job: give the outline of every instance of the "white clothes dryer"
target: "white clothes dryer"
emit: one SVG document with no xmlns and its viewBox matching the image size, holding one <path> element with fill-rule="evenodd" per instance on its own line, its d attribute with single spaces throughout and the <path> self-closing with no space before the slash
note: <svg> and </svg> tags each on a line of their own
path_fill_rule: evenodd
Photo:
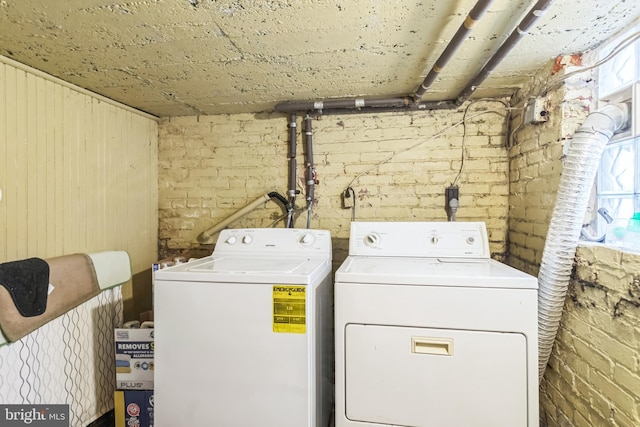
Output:
<svg viewBox="0 0 640 427">
<path fill-rule="evenodd" d="M 336 427 L 410 426 L 419 427 L 538 427 L 537 332 L 537 279 L 490 258 L 488 238 L 485 223 L 371 222 L 353 222 L 351 226 L 349 255 L 335 274 L 336 397 L 335 410 Z"/>
<path fill-rule="evenodd" d="M 222 231 L 211 256 L 157 271 L 154 278 L 155 352 L 155 427 L 200 426 L 248 427 L 324 427 L 328 425 L 333 404 L 332 393 L 333 340 L 332 323 L 331 239 L 327 230 L 295 229 L 237 229 Z"/>
</svg>

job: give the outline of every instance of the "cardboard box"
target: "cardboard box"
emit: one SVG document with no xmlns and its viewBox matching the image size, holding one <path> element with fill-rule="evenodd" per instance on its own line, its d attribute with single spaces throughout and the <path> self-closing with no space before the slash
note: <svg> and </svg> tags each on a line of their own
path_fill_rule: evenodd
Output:
<svg viewBox="0 0 640 427">
<path fill-rule="evenodd" d="M 154 423 L 154 398 L 153 391 L 148 390 L 144 391 L 134 390 L 126 390 L 122 391 L 115 391 L 114 396 L 114 409 L 115 427 L 153 427 Z"/>
<path fill-rule="evenodd" d="M 154 368 L 154 329 L 150 328 L 141 328 L 139 329 L 115 329 L 116 389 L 123 390 L 153 390 Z"/>
</svg>

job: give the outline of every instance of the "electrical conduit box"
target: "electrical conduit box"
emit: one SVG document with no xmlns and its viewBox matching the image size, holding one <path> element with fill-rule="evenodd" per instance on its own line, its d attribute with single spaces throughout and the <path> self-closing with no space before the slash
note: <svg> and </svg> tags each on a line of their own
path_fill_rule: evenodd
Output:
<svg viewBox="0 0 640 427">
<path fill-rule="evenodd" d="M 120 390 L 150 390 L 154 388 L 154 328 L 142 328 L 140 329 L 115 329 L 116 388 Z"/>
<path fill-rule="evenodd" d="M 529 100 L 525 109 L 523 124 L 534 124 L 543 123 L 548 121 L 548 112 L 546 108 L 544 98 L 540 97 L 536 97 Z"/>
</svg>

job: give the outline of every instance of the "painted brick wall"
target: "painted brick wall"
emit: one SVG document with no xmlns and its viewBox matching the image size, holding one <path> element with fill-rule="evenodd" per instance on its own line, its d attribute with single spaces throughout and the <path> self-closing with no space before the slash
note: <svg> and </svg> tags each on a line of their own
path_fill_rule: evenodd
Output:
<svg viewBox="0 0 640 427">
<path fill-rule="evenodd" d="M 340 264 L 346 255 L 352 210 L 342 209 L 340 195 L 354 178 L 363 173 L 352 185 L 357 196 L 356 220 L 434 221 L 447 219 L 444 207 L 444 189 L 456 179 L 461 163 L 463 126 L 448 128 L 463 118 L 464 110 L 454 111 L 328 116 L 314 119 L 314 159 L 319 181 L 315 191 L 316 203 L 311 222 L 311 227 L 331 230 L 334 241 L 334 265 Z M 274 190 L 287 195 L 287 119 L 282 115 L 220 115 L 163 119 L 159 126 L 159 182 L 160 256 L 188 250 L 211 249 L 210 245 L 200 246 L 196 240 L 198 234 L 227 217 L 260 196 Z M 502 104 L 494 101 L 473 103 L 468 114 L 464 169 L 458 182 L 461 196 L 457 219 L 467 221 L 486 221 L 490 235 L 492 253 L 500 260 L 505 254 L 508 204 L 508 159 L 505 147 L 505 110 Z M 270 202 L 230 225 L 234 228 L 270 226 L 282 216 L 282 208 Z M 303 142 L 298 138 L 298 187 L 304 192 Z M 306 213 L 302 212 L 296 223 L 297 227 L 306 227 Z M 296 205 L 304 208 L 304 195 L 300 194 Z M 492 108 L 497 111 L 476 115 Z"/>
<path fill-rule="evenodd" d="M 463 110 L 454 112 L 329 116 L 314 120 L 314 152 L 319 181 L 316 191 L 316 207 L 311 221 L 312 227 L 330 229 L 334 238 L 334 266 L 340 265 L 346 254 L 351 211 L 340 208 L 340 194 L 359 173 L 372 170 L 352 184 L 357 195 L 356 218 L 362 220 L 446 220 L 443 192 L 459 171 L 463 128 L 458 126 L 437 138 L 432 137 L 463 117 Z M 588 248 L 580 248 L 576 257 L 578 265 L 560 332 L 541 391 L 544 424 L 550 426 L 640 426 L 636 403 L 639 392 L 633 385 L 638 373 L 638 357 L 629 353 L 639 345 L 637 283 L 638 262 L 615 251 L 614 260 Z M 287 182 L 287 131 L 285 118 L 277 115 L 225 115 L 164 119 L 159 125 L 160 255 L 190 250 L 211 251 L 212 245 L 198 245 L 196 235 L 272 189 L 285 195 Z M 588 79 L 579 79 L 547 96 L 551 114 L 550 123 L 523 127 L 515 132 L 516 142 L 506 155 L 504 119 L 493 112 L 471 119 L 467 128 L 465 167 L 460 179 L 461 201 L 459 220 L 487 220 L 494 257 L 500 259 L 510 253 L 509 263 L 532 274 L 537 273 L 562 167 L 562 145 L 588 114 L 591 97 Z M 234 227 L 267 227 L 282 216 L 282 210 L 274 203 L 268 203 L 230 226 Z M 520 104 L 544 85 L 551 71 L 549 65 L 520 97 Z M 302 142 L 298 144 L 299 186 L 303 189 Z M 492 108 L 504 112 L 497 103 L 476 103 L 469 110 Z M 618 285 L 602 284 L 602 275 L 618 278 Z M 514 114 L 512 129 L 518 125 L 521 116 Z M 295 224 L 305 227 L 304 213 Z M 297 205 L 304 206 L 302 194 Z"/>
<path fill-rule="evenodd" d="M 551 91 L 543 98 L 550 114 L 548 123 L 521 126 L 523 113 L 519 110 L 512 119 L 513 136 L 510 152 L 509 245 L 509 264 L 521 270 L 537 276 L 545 241 L 562 171 L 563 145 L 588 115 L 591 98 L 591 87 L 583 75 L 569 80 L 566 85 Z M 521 92 L 514 103 L 518 107 L 523 107 L 531 96 L 535 96 L 546 86 L 551 74 L 551 64 L 532 81 L 531 85 Z"/>
<path fill-rule="evenodd" d="M 556 426 L 588 427 L 597 426 L 617 426 L 632 427 L 640 425 L 640 355 L 638 351 L 640 336 L 640 254 L 631 254 L 598 245 L 578 247 L 576 267 L 571 280 L 560 329 L 541 389 L 541 404 L 546 414 L 544 420 L 549 427 Z"/>
<path fill-rule="evenodd" d="M 541 426 L 549 427 L 639 426 L 640 422 L 638 402 L 640 398 L 640 357 L 637 350 L 640 344 L 640 255 L 632 255 L 599 245 L 584 245 L 577 248 L 575 269 L 570 285 L 559 331 L 540 390 Z M 510 193 L 509 264 L 532 274 L 537 274 L 562 168 L 562 146 L 584 120 L 592 108 L 593 82 L 588 74 L 570 80 L 561 88 L 550 92 L 546 98 L 551 114 L 549 123 L 539 125 L 531 125 L 520 128 L 516 133 L 515 143 L 510 151 Z M 519 102 L 522 106 L 530 95 L 539 93 L 551 76 L 551 65 L 540 73 L 530 86 L 519 95 Z M 513 120 L 514 129 L 521 121 L 518 113 Z"/>
</svg>

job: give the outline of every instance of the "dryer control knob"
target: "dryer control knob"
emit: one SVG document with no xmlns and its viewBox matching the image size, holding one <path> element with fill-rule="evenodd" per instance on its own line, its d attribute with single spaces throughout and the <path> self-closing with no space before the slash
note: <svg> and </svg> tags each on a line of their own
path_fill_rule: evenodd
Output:
<svg viewBox="0 0 640 427">
<path fill-rule="evenodd" d="M 439 238 L 437 236 L 433 236 L 432 238 L 431 236 L 430 242 L 433 244 L 437 244 L 439 242 Z"/>
<path fill-rule="evenodd" d="M 313 235 L 309 233 L 305 233 L 302 237 L 300 241 L 303 245 L 309 245 L 313 243 L 315 239 Z"/>
<path fill-rule="evenodd" d="M 224 242 L 230 245 L 234 245 L 237 241 L 237 238 L 235 236 L 231 236 Z"/>
<path fill-rule="evenodd" d="M 371 233 L 371 234 L 366 235 L 364 239 L 366 245 L 370 247 L 377 248 L 380 244 L 381 238 L 379 234 L 375 233 Z"/>
<path fill-rule="evenodd" d="M 249 235 L 247 235 L 243 237 L 242 242 L 244 244 L 248 244 L 252 243 L 253 239 L 253 237 Z"/>
<path fill-rule="evenodd" d="M 470 245 L 471 245 L 475 242 L 475 238 L 473 236 L 469 236 L 466 240 L 466 242 Z"/>
</svg>

